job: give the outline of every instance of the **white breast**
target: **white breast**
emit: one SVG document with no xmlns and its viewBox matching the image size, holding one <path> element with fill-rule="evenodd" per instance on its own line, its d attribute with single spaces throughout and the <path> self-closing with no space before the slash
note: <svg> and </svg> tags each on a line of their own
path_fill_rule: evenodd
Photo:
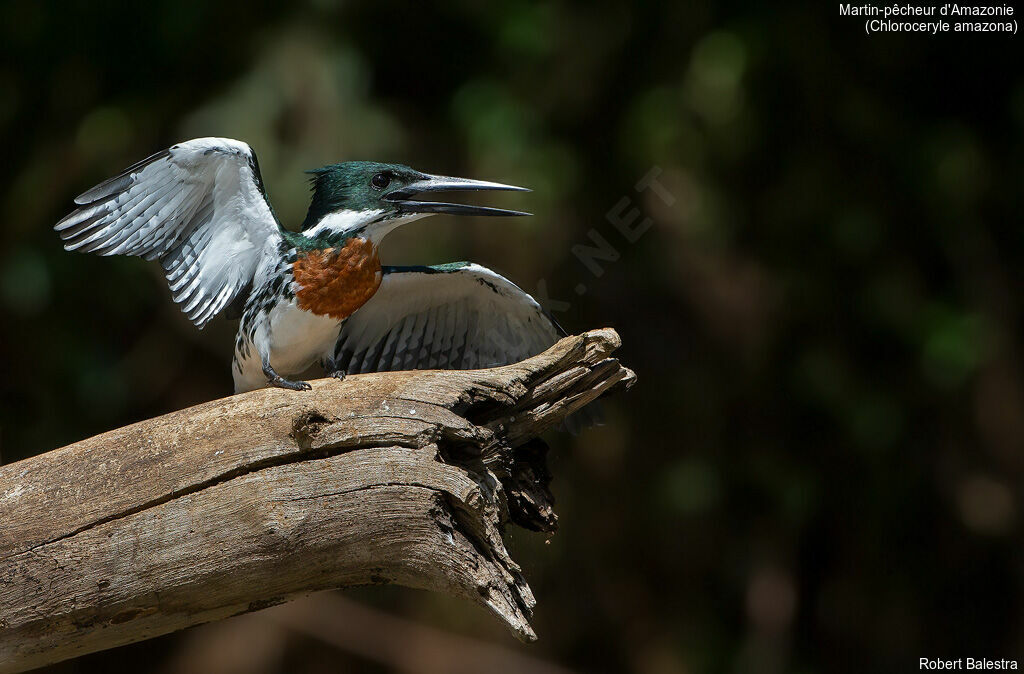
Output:
<svg viewBox="0 0 1024 674">
<path fill-rule="evenodd" d="M 294 297 L 291 301 L 278 303 L 271 311 L 268 317 L 268 327 L 271 365 L 280 374 L 286 376 L 300 373 L 312 365 L 332 348 L 337 339 L 340 327 L 340 322 L 327 316 L 319 316 L 307 311 L 300 310 Z"/>
</svg>

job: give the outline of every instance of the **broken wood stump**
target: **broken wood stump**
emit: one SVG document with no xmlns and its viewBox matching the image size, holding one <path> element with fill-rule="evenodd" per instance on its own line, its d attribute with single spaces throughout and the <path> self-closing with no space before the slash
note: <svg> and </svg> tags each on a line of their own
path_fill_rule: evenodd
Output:
<svg viewBox="0 0 1024 674">
<path fill-rule="evenodd" d="M 466 597 L 493 612 L 522 640 L 536 639 L 528 621 L 536 602 L 520 570 L 503 545 L 502 530 L 509 523 L 547 532 L 556 527 L 543 444 L 537 436 L 603 394 L 632 386 L 635 375 L 609 355 L 621 344 L 614 330 L 604 329 L 565 338 L 544 353 L 513 365 L 491 369 L 376 373 L 315 381 L 311 392 L 264 389 L 217 400 L 124 427 L 0 468 L 0 673 L 22 671 L 258 609 L 324 589 L 391 582 Z"/>
</svg>

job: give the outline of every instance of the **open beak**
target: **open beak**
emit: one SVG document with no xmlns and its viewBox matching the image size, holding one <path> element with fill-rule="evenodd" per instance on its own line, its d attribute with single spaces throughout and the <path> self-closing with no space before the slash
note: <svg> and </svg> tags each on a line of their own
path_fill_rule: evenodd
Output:
<svg viewBox="0 0 1024 674">
<path fill-rule="evenodd" d="M 532 214 L 519 211 L 487 207 L 441 202 L 411 200 L 409 197 L 428 192 L 465 191 L 480 191 L 484 190 L 505 191 L 531 191 L 526 188 L 492 182 L 452 177 L 423 174 L 422 178 L 404 187 L 395 190 L 382 197 L 386 200 L 395 203 L 401 211 L 409 213 L 441 213 L 463 215 L 498 216 L 526 216 Z"/>
</svg>

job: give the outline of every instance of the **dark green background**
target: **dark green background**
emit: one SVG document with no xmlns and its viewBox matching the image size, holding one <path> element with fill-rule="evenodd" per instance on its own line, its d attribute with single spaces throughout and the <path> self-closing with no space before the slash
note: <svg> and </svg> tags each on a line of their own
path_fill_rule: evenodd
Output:
<svg viewBox="0 0 1024 674">
<path fill-rule="evenodd" d="M 223 135 L 246 140 L 257 150 L 270 196 L 284 223 L 300 223 L 308 197 L 303 169 L 346 159 L 400 161 L 424 170 L 529 185 L 536 191 L 489 201 L 535 212 L 529 221 L 430 219 L 407 227 L 384 245 L 385 263 L 414 264 L 470 259 L 500 270 L 531 293 L 543 282 L 550 297 L 572 304 L 557 317 L 571 332 L 610 324 L 624 337 L 620 356 L 640 377 L 634 391 L 608 401 L 609 425 L 574 438 L 552 436 L 552 464 L 562 528 L 551 540 L 517 531 L 510 543 L 539 599 L 536 645 L 519 645 L 484 613 L 468 605 L 409 590 L 380 588 L 348 594 L 393 614 L 569 668 L 603 673 L 916 671 L 918 657 L 1021 657 L 1024 372 L 1020 345 L 1024 94 L 1019 36 L 866 36 L 859 20 L 839 17 L 837 5 L 531 2 L 350 3 L 321 0 L 307 3 L 0 2 L 0 354 L 0 450 L 7 463 L 123 424 L 229 393 L 233 325 L 221 319 L 200 334 L 177 311 L 154 263 L 65 253 L 50 226 L 72 208 L 72 196 L 151 152 L 192 136 Z M 208 636 L 223 661 L 235 652 L 209 627 L 83 658 L 53 671 L 181 671 L 184 654 Z M 259 672 L 388 671 L 386 666 L 303 635 L 277 631 L 281 646 L 259 663 Z M 623 197 L 655 223 L 637 242 L 628 243 L 606 217 Z M 572 253 L 594 230 L 620 253 L 596 278 Z M 654 167 L 675 201 L 669 206 L 633 185 Z M 432 671 L 429 645 L 410 644 L 419 671 Z M 224 671 L 224 662 L 197 657 L 190 670 Z M 270 637 L 257 630 L 241 640 L 240 652 Z"/>
</svg>

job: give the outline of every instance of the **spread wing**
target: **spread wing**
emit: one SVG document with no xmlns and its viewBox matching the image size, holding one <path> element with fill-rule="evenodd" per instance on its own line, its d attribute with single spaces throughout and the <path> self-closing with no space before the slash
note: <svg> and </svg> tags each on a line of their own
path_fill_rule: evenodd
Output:
<svg viewBox="0 0 1024 674">
<path fill-rule="evenodd" d="M 80 207 L 55 225 L 67 249 L 106 255 L 133 255 L 162 262 L 173 299 L 200 329 L 251 284 L 266 250 L 280 241 L 279 225 L 264 192 L 255 154 L 246 143 L 226 138 L 202 138 L 184 142 L 157 153 L 80 195 L 75 201 Z"/>
<path fill-rule="evenodd" d="M 455 263 L 428 267 L 384 267 L 382 283 L 376 294 L 342 324 L 334 355 L 337 366 L 351 374 L 366 372 L 412 369 L 468 369 L 494 367 L 516 362 L 545 350 L 566 334 L 532 297 L 508 280 L 491 270 L 476 264 Z"/>
</svg>

